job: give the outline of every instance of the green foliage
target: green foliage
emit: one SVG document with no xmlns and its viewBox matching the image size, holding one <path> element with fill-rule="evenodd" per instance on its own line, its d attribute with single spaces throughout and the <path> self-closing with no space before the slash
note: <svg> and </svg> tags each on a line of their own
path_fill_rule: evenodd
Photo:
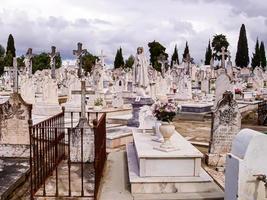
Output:
<svg viewBox="0 0 267 200">
<path fill-rule="evenodd" d="M 216 60 L 221 60 L 222 58 L 222 56 L 219 56 L 218 53 L 221 52 L 221 48 L 224 47 L 225 47 L 225 51 L 227 51 L 229 44 L 225 35 L 221 34 L 217 35 L 216 34 L 213 38 L 212 43 L 213 50 L 214 52 L 213 56 L 215 59 Z M 227 58 L 227 56 L 224 57 Z"/>
<path fill-rule="evenodd" d="M 135 57 L 132 55 L 128 56 L 130 57 L 125 61 L 125 65 L 124 68 L 127 72 L 127 70 L 132 69 L 132 68 L 134 64 Z"/>
<path fill-rule="evenodd" d="M 188 54 L 190 54 L 187 40 L 186 43 L 186 44 L 183 55 L 183 60 L 185 60 L 186 59 Z"/>
<path fill-rule="evenodd" d="M 5 67 L 4 62 L 4 58 L 2 55 L 0 58 L 0 77 L 4 72 L 4 65 Z"/>
<path fill-rule="evenodd" d="M 260 47 L 260 53 L 261 65 L 264 70 L 265 70 L 266 66 L 266 60 L 265 47 L 264 42 L 261 42 Z"/>
<path fill-rule="evenodd" d="M 114 66 L 115 70 L 117 68 L 123 68 L 124 66 L 124 59 L 122 53 L 122 48 L 120 47 L 117 51 L 114 62 Z"/>
<path fill-rule="evenodd" d="M 150 55 L 150 63 L 152 64 L 153 68 L 157 70 L 157 71 L 161 71 L 161 66 L 158 62 L 158 58 L 160 55 L 164 55 L 166 58 L 166 59 L 168 58 L 168 54 L 165 52 L 166 48 L 158 42 L 157 43 L 154 39 L 154 41 L 149 43 L 148 44 Z"/>
<path fill-rule="evenodd" d="M 212 51 L 210 43 L 210 39 L 209 41 L 207 49 L 206 47 L 205 60 L 205 65 L 210 65 L 210 63 L 212 56 Z"/>
<path fill-rule="evenodd" d="M 179 57 L 177 47 L 177 45 L 175 45 L 174 52 L 171 59 L 171 66 L 172 68 L 174 63 L 175 63 L 179 65 Z"/>
<path fill-rule="evenodd" d="M 8 38 L 6 51 L 7 53 L 10 52 L 12 56 L 12 57 L 16 57 L 16 51 L 15 47 L 14 40 L 13 36 L 10 34 Z"/>
<path fill-rule="evenodd" d="M 10 51 L 8 51 L 4 58 L 4 65 L 8 67 L 13 66 L 13 57 Z"/>
<path fill-rule="evenodd" d="M 5 52 L 5 50 L 3 46 L 1 44 L 0 47 L 0 57 L 4 56 Z"/>
<path fill-rule="evenodd" d="M 235 63 L 236 61 L 236 66 L 243 68 L 243 67 L 247 67 L 249 63 L 249 54 L 247 38 L 246 33 L 245 25 L 243 23 L 240 30 L 240 31 L 238 43 L 237 48 L 236 56 Z"/>
<path fill-rule="evenodd" d="M 253 69 L 258 66 L 260 66 L 261 62 L 261 59 L 260 50 L 258 38 L 257 39 L 255 47 L 255 52 L 253 54 L 251 65 L 253 68 Z"/>
<path fill-rule="evenodd" d="M 32 70 L 34 74 L 37 70 L 50 69 L 50 59 L 48 53 L 42 52 L 44 53 L 38 54 L 40 55 L 35 55 L 32 60 Z M 57 68 L 61 67 L 61 63 L 62 63 L 60 54 L 59 56 L 56 56 L 56 68 Z"/>
<path fill-rule="evenodd" d="M 82 58 L 82 67 L 87 75 L 87 73 L 91 73 L 92 70 L 94 65 L 95 65 L 97 59 L 98 61 L 99 59 L 98 57 L 91 54 L 92 53 L 87 52 Z"/>
</svg>

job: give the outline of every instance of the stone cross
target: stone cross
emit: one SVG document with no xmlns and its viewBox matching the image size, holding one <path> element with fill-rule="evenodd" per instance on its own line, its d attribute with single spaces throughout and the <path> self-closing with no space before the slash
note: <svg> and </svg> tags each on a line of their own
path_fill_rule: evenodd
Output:
<svg viewBox="0 0 267 200">
<path fill-rule="evenodd" d="M 27 71 L 28 69 L 28 73 L 30 77 L 32 74 L 32 59 L 34 55 L 32 53 L 32 48 L 29 48 L 27 51 L 26 55 L 25 56 L 24 63 L 25 61 L 25 67 Z"/>
<path fill-rule="evenodd" d="M 224 68 L 225 68 L 225 57 L 230 55 L 229 51 L 224 51 L 227 49 L 224 47 L 222 47 L 221 50 L 222 51 L 217 54 L 220 56 L 222 56 L 221 63 L 221 67 Z"/>
<path fill-rule="evenodd" d="M 56 56 L 59 56 L 59 52 L 56 52 L 56 48 L 57 47 L 53 46 L 51 48 L 51 53 L 48 54 L 50 58 L 51 75 L 52 79 L 55 79 L 56 78 L 55 69 L 56 65 L 56 61 L 55 60 Z"/>
<path fill-rule="evenodd" d="M 102 65 L 104 68 L 105 64 L 105 58 L 108 56 L 105 56 L 103 50 L 101 50 L 101 53 L 99 57 Z"/>
<path fill-rule="evenodd" d="M 84 54 L 88 52 L 87 51 L 86 49 L 82 49 L 82 43 L 79 42 L 77 45 L 77 50 L 73 50 L 73 56 L 74 54 L 77 58 L 78 70 L 78 77 L 81 77 L 82 75 L 82 66 L 81 59 Z"/>
<path fill-rule="evenodd" d="M 158 58 L 158 63 L 161 64 L 161 74 L 163 78 L 165 78 L 165 74 L 166 70 L 165 67 L 168 62 L 168 60 L 167 60 L 165 55 L 164 54 L 160 54 L 160 56 Z"/>
<path fill-rule="evenodd" d="M 186 56 L 187 57 L 183 60 L 187 63 L 186 75 L 187 74 L 188 76 L 190 67 L 191 58 L 189 52 Z"/>
<path fill-rule="evenodd" d="M 86 91 L 86 86 L 85 81 L 83 78 L 81 81 L 81 90 L 74 90 L 73 89 L 72 94 L 81 94 L 81 118 L 85 118 L 85 114 L 86 110 L 85 107 L 85 103 L 86 95 L 89 94 L 95 94 L 95 92 L 93 91 Z"/>
</svg>

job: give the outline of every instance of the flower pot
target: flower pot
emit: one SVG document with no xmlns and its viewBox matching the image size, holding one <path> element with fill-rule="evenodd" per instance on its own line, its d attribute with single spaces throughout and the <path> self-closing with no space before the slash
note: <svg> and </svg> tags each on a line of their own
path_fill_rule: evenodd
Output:
<svg viewBox="0 0 267 200">
<path fill-rule="evenodd" d="M 102 110 L 103 106 L 94 106 L 94 110 L 98 111 Z"/>
<path fill-rule="evenodd" d="M 164 149 L 172 149 L 174 148 L 172 144 L 171 143 L 170 139 L 173 134 L 174 134 L 175 130 L 175 126 L 167 122 L 162 122 L 161 127 L 160 125 L 159 129 L 163 137 L 164 141 L 161 145 L 160 147 Z"/>
<path fill-rule="evenodd" d="M 154 130 L 155 128 L 154 132 L 155 130 L 154 135 L 155 136 L 152 140 L 157 142 L 161 142 L 161 144 L 164 140 L 162 135 L 159 129 L 159 128 L 161 125 L 161 121 L 156 121 L 155 123 Z"/>
</svg>

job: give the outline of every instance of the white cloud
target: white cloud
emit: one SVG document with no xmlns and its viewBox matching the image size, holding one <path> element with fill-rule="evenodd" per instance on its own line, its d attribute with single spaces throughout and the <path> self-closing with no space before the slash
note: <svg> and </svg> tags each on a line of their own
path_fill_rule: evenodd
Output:
<svg viewBox="0 0 267 200">
<path fill-rule="evenodd" d="M 105 53 L 108 57 L 107 61 L 112 62 L 117 48 L 122 47 L 126 58 L 131 54 L 135 54 L 137 46 L 144 46 L 147 52 L 147 43 L 151 41 L 156 40 L 160 42 L 167 48 L 167 52 L 171 54 L 175 44 L 178 44 L 180 58 L 183 51 L 185 43 L 188 40 L 191 54 L 198 62 L 204 58 L 205 51 L 208 41 L 215 33 L 222 33 L 227 35 L 231 46 L 232 55 L 235 55 L 239 29 L 242 23 L 246 24 L 250 50 L 254 49 L 254 43 L 257 36 L 262 40 L 267 41 L 266 30 L 267 32 L 267 15 L 265 11 L 267 7 L 265 0 L 245 0 L 237 1 L 227 0 L 223 1 L 215 0 L 137 0 L 133 1 L 123 0 L 116 0 L 112 1 L 106 0 L 90 1 L 78 0 L 74 1 L 70 0 L 48 0 L 44 1 L 24 0 L 2 0 L 0 11 L 0 25 L 1 29 L 0 44 L 5 45 L 9 33 L 13 34 L 18 55 L 25 53 L 28 47 L 32 47 L 35 52 L 49 51 L 51 45 L 55 45 L 62 54 L 65 59 L 72 59 L 72 49 L 76 48 L 76 43 L 80 42 L 84 43 L 84 47 L 94 54 L 98 54 L 103 49 Z"/>
</svg>

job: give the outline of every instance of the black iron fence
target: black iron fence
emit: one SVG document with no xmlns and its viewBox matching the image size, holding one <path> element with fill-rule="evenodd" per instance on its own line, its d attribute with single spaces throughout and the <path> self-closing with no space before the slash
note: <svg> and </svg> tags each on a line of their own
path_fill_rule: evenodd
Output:
<svg viewBox="0 0 267 200">
<path fill-rule="evenodd" d="M 36 196 L 47 197 L 88 197 L 96 199 L 98 192 L 103 171 L 106 159 L 106 114 L 102 113 L 86 113 L 87 121 L 89 126 L 86 128 L 77 127 L 77 121 L 75 121 L 73 116 L 78 113 L 72 112 L 68 113 L 70 117 L 66 123 L 65 113 L 63 112 L 35 125 L 30 127 L 30 140 L 31 148 L 30 152 L 31 182 L 31 200 Z M 85 135 L 88 131 L 93 133 L 94 141 L 94 158 L 93 162 L 83 160 L 87 150 L 84 145 Z M 79 135 L 78 141 L 80 145 L 74 147 L 78 148 L 80 159 L 77 161 L 73 161 L 71 157 L 71 148 L 73 148 L 73 134 L 78 132 Z M 72 174 L 79 167 L 79 182 Z M 86 179 L 90 179 L 92 187 L 89 189 L 84 186 L 89 184 Z M 77 184 L 79 188 L 77 193 Z M 50 186 L 48 190 L 47 184 Z M 51 192 L 51 188 L 53 188 L 53 192 Z M 63 169 L 65 172 L 61 173 Z"/>
</svg>

